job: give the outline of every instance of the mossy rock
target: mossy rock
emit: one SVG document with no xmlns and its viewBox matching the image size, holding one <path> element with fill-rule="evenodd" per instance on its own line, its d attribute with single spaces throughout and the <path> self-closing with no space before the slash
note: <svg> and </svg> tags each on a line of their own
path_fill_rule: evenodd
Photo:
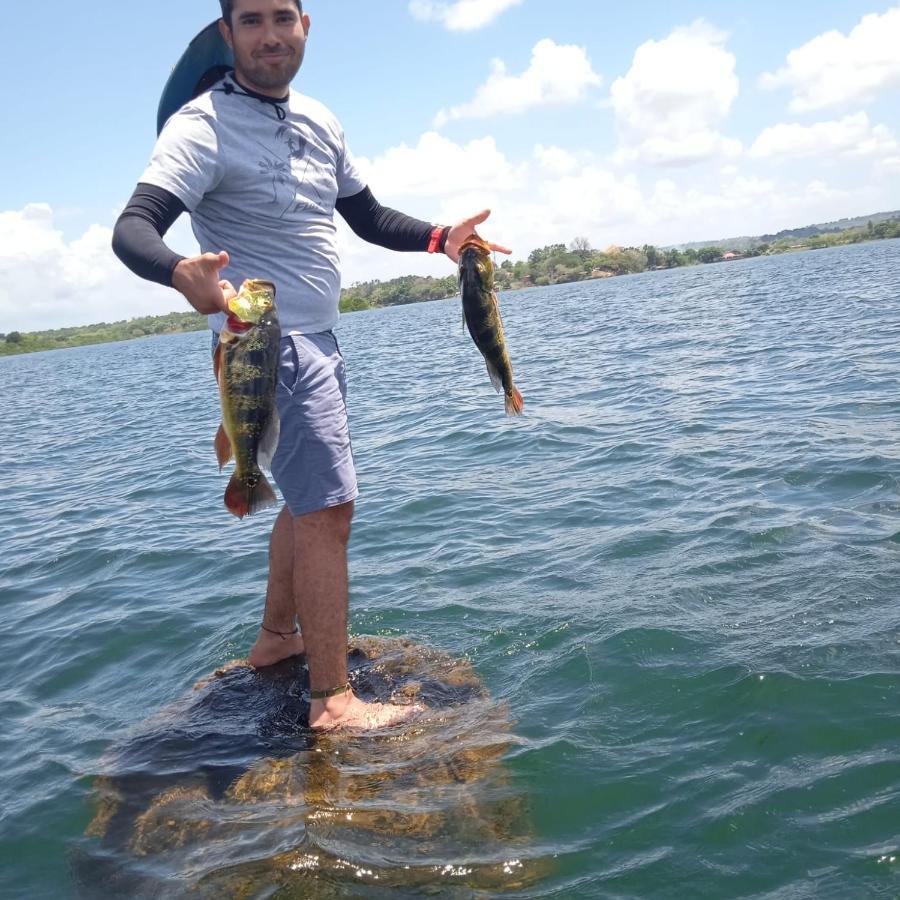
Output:
<svg viewBox="0 0 900 900">
<path fill-rule="evenodd" d="M 521 888 L 543 875 L 548 866 L 532 854 L 528 808 L 504 759 L 515 742 L 506 707 L 490 698 L 470 662 L 402 638 L 360 638 L 353 640 L 347 661 L 355 693 L 366 700 L 420 703 L 426 710 L 409 722 L 376 732 L 312 733 L 308 727 L 308 678 L 302 656 L 258 672 L 241 660 L 220 668 L 114 748 L 95 781 L 96 814 L 83 845 L 73 853 L 73 871 L 85 895 L 314 898 L 421 895 L 470 896 L 473 889 L 497 891 Z"/>
</svg>

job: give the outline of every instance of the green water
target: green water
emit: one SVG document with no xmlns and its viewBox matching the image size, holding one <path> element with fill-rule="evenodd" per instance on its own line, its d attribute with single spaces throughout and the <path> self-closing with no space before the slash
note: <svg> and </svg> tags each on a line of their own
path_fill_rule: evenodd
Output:
<svg viewBox="0 0 900 900">
<path fill-rule="evenodd" d="M 258 896 L 390 896 L 620 898 L 900 898 L 900 426 L 900 241 L 513 293 L 500 298 L 525 416 L 509 421 L 468 338 L 461 334 L 458 301 L 447 301 L 346 315 L 338 333 L 350 372 L 350 415 L 362 493 L 351 543 L 351 625 L 355 634 L 409 637 L 471 664 L 491 699 L 470 716 L 457 704 L 419 736 L 423 761 L 452 740 L 476 737 L 500 715 L 511 736 L 491 773 L 520 819 L 515 842 L 487 845 L 464 829 L 438 846 L 409 839 L 400 849 L 377 832 L 337 848 L 349 863 L 377 874 L 379 864 L 435 865 L 434 876 L 405 888 L 354 874 L 301 888 L 261 878 Z M 260 618 L 270 517 L 234 522 L 220 505 L 224 485 L 210 448 L 218 416 L 206 335 L 190 334 L 0 360 L 1 545 L 0 736 L 0 895 L 27 898 L 110 894 L 99 865 L 77 877 L 75 859 L 102 856 L 100 840 L 82 835 L 94 814 L 96 775 L 107 774 L 149 721 L 218 665 L 247 651 Z M 179 896 L 222 861 L 199 841 L 189 860 L 155 859 L 156 896 Z M 534 864 L 534 880 L 479 886 L 458 867 L 501 865 L 513 855 Z M 275 755 L 249 705 L 246 721 L 229 720 L 236 741 L 259 738 L 259 756 Z M 295 843 L 324 847 L 322 833 L 299 813 Z M 142 764 L 161 784 L 168 777 L 156 744 Z M 271 842 L 287 835 L 257 810 L 254 827 Z M 246 836 L 232 845 L 234 865 L 250 864 L 253 842 Z M 191 758 L 198 769 L 212 765 L 201 740 Z M 389 744 L 371 751 L 389 765 Z"/>
</svg>

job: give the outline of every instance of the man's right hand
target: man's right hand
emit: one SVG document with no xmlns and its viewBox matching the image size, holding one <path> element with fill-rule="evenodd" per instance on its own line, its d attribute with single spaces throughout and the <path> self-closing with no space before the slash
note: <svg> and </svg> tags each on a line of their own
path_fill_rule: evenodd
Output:
<svg viewBox="0 0 900 900">
<path fill-rule="evenodd" d="M 222 251 L 217 254 L 209 253 L 181 260 L 176 266 L 172 276 L 172 286 L 181 293 L 198 312 L 208 315 L 227 311 L 227 301 L 238 293 L 229 282 L 218 278 L 219 271 L 229 264 L 228 252 Z"/>
</svg>

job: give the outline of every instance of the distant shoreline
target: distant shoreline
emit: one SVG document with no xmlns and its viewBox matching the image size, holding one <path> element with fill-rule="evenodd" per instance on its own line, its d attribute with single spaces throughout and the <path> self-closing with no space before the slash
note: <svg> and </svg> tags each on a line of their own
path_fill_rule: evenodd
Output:
<svg viewBox="0 0 900 900">
<path fill-rule="evenodd" d="M 527 260 L 514 263 L 504 260 L 495 270 L 495 286 L 498 291 L 518 290 L 613 277 L 622 275 L 834 247 L 900 237 L 900 219 L 891 219 L 843 231 L 815 234 L 802 239 L 786 238 L 771 244 L 762 244 L 748 250 L 731 251 L 719 246 L 683 250 L 662 250 L 649 245 L 639 248 L 610 247 L 602 251 L 591 249 L 586 240 L 576 238 L 568 248 L 560 243 L 532 251 Z M 196 312 L 184 312 L 105 323 L 32 332 L 0 334 L 0 357 L 124 341 L 147 336 L 167 335 L 205 330 L 208 326 L 206 317 Z M 443 278 L 420 276 L 403 276 L 383 282 L 377 280 L 354 285 L 341 291 L 340 310 L 344 313 L 448 298 L 457 292 L 457 278 L 453 275 Z"/>
</svg>

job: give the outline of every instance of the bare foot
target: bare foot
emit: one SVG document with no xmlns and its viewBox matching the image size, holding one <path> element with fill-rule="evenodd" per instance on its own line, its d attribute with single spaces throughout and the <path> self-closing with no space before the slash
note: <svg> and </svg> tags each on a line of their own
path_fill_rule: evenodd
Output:
<svg viewBox="0 0 900 900">
<path fill-rule="evenodd" d="M 423 707 L 417 704 L 398 705 L 385 703 L 366 703 L 359 699 L 351 692 L 322 700 L 311 700 L 310 727 L 315 730 L 333 730 L 339 728 L 350 728 L 362 730 L 373 730 L 397 724 L 422 711 Z"/>
<path fill-rule="evenodd" d="M 272 665 L 287 658 L 304 653 L 304 645 L 302 637 L 298 634 L 293 634 L 285 638 L 261 629 L 258 636 L 248 655 L 248 661 L 254 668 L 260 668 Z"/>
</svg>

